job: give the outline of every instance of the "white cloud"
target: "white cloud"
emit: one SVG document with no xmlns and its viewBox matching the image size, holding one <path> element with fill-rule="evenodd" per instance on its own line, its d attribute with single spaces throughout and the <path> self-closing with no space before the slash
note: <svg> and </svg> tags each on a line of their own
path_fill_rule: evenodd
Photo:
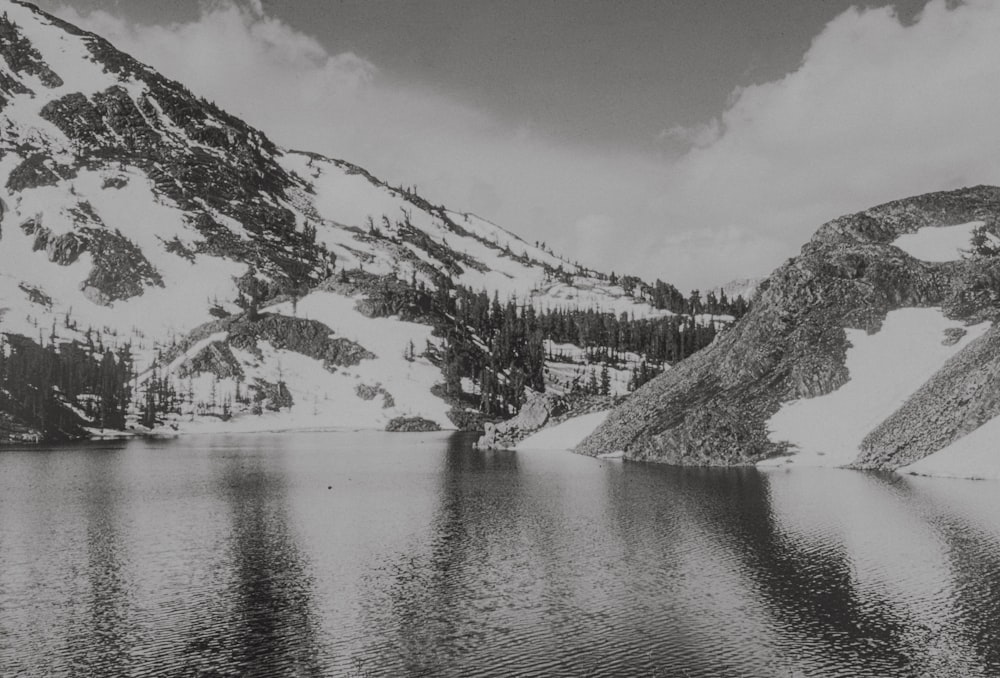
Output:
<svg viewBox="0 0 1000 678">
<path fill-rule="evenodd" d="M 266 131 L 280 144 L 314 150 L 361 164 L 393 183 L 414 184 L 432 201 L 480 213 L 531 240 L 544 240 L 558 251 L 591 266 L 676 281 L 682 289 L 767 272 L 794 253 L 822 221 L 881 202 L 918 193 L 978 183 L 1000 183 L 1000 2 L 977 0 L 949 9 L 943 0 L 933 0 L 914 24 L 903 26 L 890 10 L 848 10 L 817 35 L 797 70 L 776 81 L 735 90 L 719 119 L 688 127 L 667 127 L 660 140 L 689 150 L 670 159 L 637 151 L 612 152 L 557 143 L 524 124 L 509 123 L 414 83 L 402 83 L 354 53 L 331 54 L 320 42 L 265 14 L 266 4 L 255 0 L 246 10 L 224 0 L 208 6 L 196 22 L 163 26 L 135 26 L 100 11 L 84 16 L 66 6 L 56 10 L 61 16 L 94 31 Z"/>
<path fill-rule="evenodd" d="M 702 148 L 717 142 L 721 134 L 721 125 L 718 118 L 713 118 L 705 123 L 701 123 L 691 126 L 674 125 L 661 131 L 657 136 L 657 140 L 669 144 L 679 144 L 687 148 Z"/>
<path fill-rule="evenodd" d="M 766 269 L 795 253 L 821 222 L 874 204 L 925 192 L 1000 181 L 1000 2 L 972 0 L 953 9 L 935 0 L 912 25 L 903 26 L 890 9 L 849 10 L 830 23 L 814 41 L 798 69 L 781 80 L 738 90 L 720 121 L 721 134 L 712 144 L 691 150 L 673 168 L 661 201 L 671 223 L 695 226 L 688 241 L 676 232 L 665 232 L 661 254 L 688 244 L 691 263 L 677 273 L 694 277 L 699 266 L 710 266 L 713 251 L 738 274 Z"/>
</svg>

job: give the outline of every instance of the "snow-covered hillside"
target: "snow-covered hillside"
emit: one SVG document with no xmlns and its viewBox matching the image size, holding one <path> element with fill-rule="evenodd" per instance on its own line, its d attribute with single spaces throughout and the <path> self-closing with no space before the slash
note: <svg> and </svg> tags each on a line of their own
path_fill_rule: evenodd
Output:
<svg viewBox="0 0 1000 678">
<path fill-rule="evenodd" d="M 3 0 L 0 41 L 0 335 L 23 335 L 43 346 L 86 341 L 98 360 L 101 352 L 128 350 L 139 377 L 131 386 L 135 413 L 146 403 L 168 401 L 177 413 L 163 422 L 176 428 L 325 426 L 382 427 L 397 418 L 419 418 L 447 428 L 450 404 L 430 392 L 442 380 L 439 365 L 446 339 L 431 335 L 427 308 L 400 319 L 411 296 L 453 298 L 456 286 L 538 311 L 585 309 L 639 320 L 673 315 L 663 303 L 652 303 L 653 287 L 631 281 L 627 289 L 613 278 L 580 267 L 477 216 L 430 203 L 409 187 L 391 186 L 351 163 L 278 147 L 263 134 L 95 37 L 16 0 Z M 311 337 L 293 349 L 265 338 L 277 328 Z M 324 358 L 331 342 L 358 347 L 348 365 Z M 373 303 L 370 292 L 375 287 L 394 291 Z M 233 422 L 234 415 L 257 409 L 262 415 Z M 626 377 L 616 372 L 612 381 L 619 392 Z"/>
</svg>

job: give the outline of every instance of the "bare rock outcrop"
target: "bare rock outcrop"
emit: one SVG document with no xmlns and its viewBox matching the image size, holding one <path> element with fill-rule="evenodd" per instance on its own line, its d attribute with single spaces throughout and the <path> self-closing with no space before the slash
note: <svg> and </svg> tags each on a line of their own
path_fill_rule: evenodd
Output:
<svg viewBox="0 0 1000 678">
<path fill-rule="evenodd" d="M 998 316 L 1000 257 L 971 256 L 956 261 L 932 262 L 917 260 L 892 244 L 900 236 L 928 226 L 945 226 L 982 221 L 989 232 L 997 234 L 1000 215 L 1000 188 L 981 186 L 896 201 L 826 223 L 802 249 L 801 254 L 781 266 L 760 286 L 749 314 L 712 344 L 638 390 L 610 415 L 576 450 L 591 455 L 624 449 L 626 458 L 686 465 L 734 465 L 750 463 L 785 452 L 787 444 L 769 439 L 766 423 L 784 401 L 820 396 L 837 389 L 847 381 L 845 327 L 877 332 L 889 311 L 905 307 L 941 307 L 959 325 Z M 949 427 L 956 431 L 972 426 L 994 409 L 990 402 L 996 392 L 991 373 L 969 369 L 978 357 L 967 357 L 927 398 L 937 398 L 952 388 L 973 390 L 972 401 Z M 902 448 L 921 454 L 938 444 L 925 435 L 926 442 L 916 447 L 901 438 L 901 427 L 896 424 L 873 438 L 867 464 L 884 469 L 900 465 Z M 929 410 L 914 405 L 914 417 Z M 993 355 L 984 341 L 980 351 Z"/>
</svg>

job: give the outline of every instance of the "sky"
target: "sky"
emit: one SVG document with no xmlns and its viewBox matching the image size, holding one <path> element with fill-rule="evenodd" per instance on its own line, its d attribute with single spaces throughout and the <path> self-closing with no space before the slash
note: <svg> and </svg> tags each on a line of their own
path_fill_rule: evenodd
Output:
<svg viewBox="0 0 1000 678">
<path fill-rule="evenodd" d="M 858 5 L 847 0 L 632 0 L 624 2 L 581 0 L 188 0 L 41 0 L 39 6 L 96 33 L 260 128 L 284 147 L 309 149 L 359 164 L 393 184 L 414 186 L 432 202 L 481 215 L 532 241 L 545 241 L 558 253 L 596 269 L 665 279 L 685 290 L 715 286 L 735 278 L 765 275 L 796 252 L 823 221 L 883 202 L 934 190 L 1000 181 L 1000 1 L 903 0 Z"/>
</svg>

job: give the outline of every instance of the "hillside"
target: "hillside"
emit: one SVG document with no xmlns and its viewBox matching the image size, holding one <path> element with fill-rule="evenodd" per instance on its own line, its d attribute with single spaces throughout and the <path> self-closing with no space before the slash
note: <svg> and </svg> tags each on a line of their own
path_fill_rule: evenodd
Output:
<svg viewBox="0 0 1000 678">
<path fill-rule="evenodd" d="M 996 462 L 979 447 L 970 451 L 969 441 L 987 435 L 1000 411 L 996 320 L 1000 306 L 1000 188 L 982 186 L 955 191 L 929 194 L 886 204 L 824 224 L 797 256 L 776 270 L 759 288 L 750 312 L 711 346 L 639 389 L 576 448 L 589 455 L 622 449 L 627 458 L 687 465 L 794 464 L 921 470 L 919 460 L 964 449 L 963 459 L 977 455 L 981 464 L 968 463 L 962 475 L 990 475 Z"/>
<path fill-rule="evenodd" d="M 686 297 L 670 285 L 605 275 L 576 265 L 477 216 L 430 203 L 412 187 L 392 186 L 349 162 L 278 147 L 262 133 L 118 50 L 104 40 L 46 14 L 28 3 L 4 0 L 0 27 L 0 369 L 0 438 L 76 437 L 91 429 L 215 430 L 321 427 L 382 428 L 480 426 L 483 419 L 509 417 L 534 390 L 585 391 L 608 371 L 603 391 L 621 393 L 713 340 L 715 333 L 745 307 Z"/>
</svg>

